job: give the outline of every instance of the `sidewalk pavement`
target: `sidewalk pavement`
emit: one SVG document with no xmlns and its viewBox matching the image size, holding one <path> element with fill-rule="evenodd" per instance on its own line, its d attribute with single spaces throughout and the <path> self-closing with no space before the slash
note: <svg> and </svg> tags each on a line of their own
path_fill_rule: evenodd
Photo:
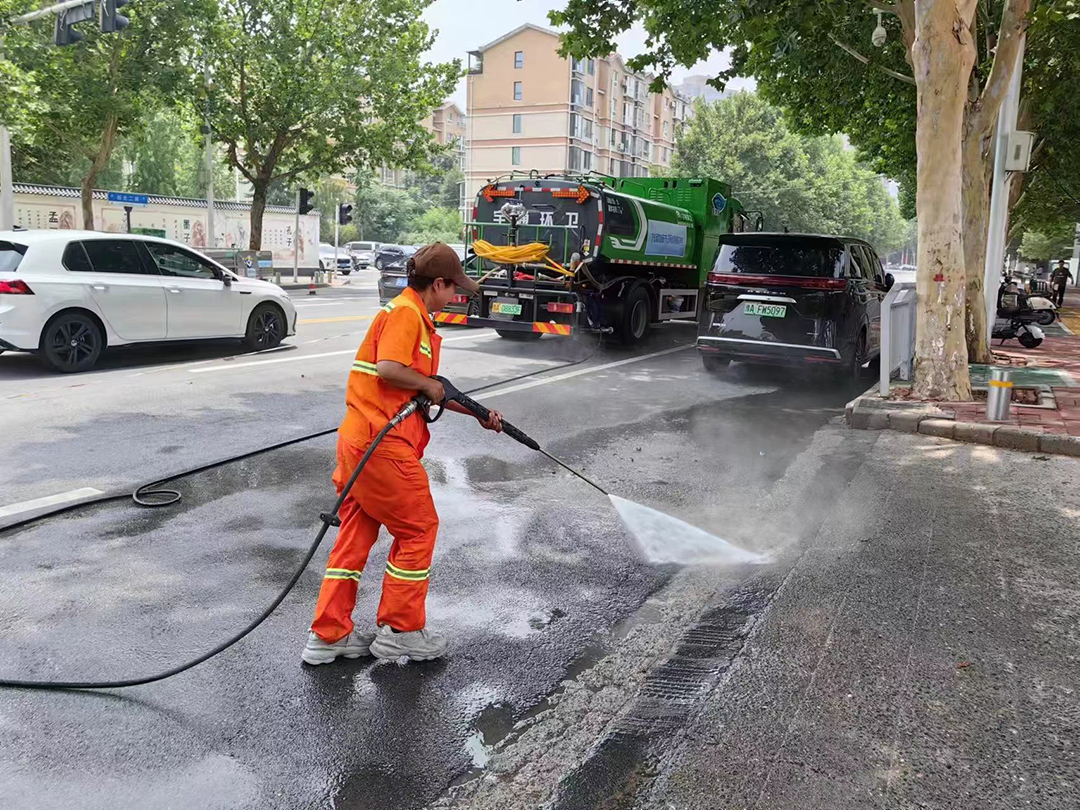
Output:
<svg viewBox="0 0 1080 810">
<path fill-rule="evenodd" d="M 894 429 L 1005 447 L 1080 456 L 1080 291 L 1070 291 L 1061 312 L 1061 324 L 1055 324 L 1059 336 L 1047 337 L 1037 349 L 1026 349 L 1011 341 L 1003 346 L 1000 341 L 993 341 L 994 365 L 971 364 L 972 385 L 977 390 L 986 390 L 992 367 L 1009 367 L 1014 387 L 1014 397 L 1024 389 L 1035 392 L 1039 402 L 1021 404 L 1014 399 L 1006 422 L 990 422 L 986 417 L 986 399 L 967 402 L 927 403 L 905 401 L 898 391 L 896 398 L 882 399 L 874 388 L 848 405 L 847 424 L 860 429 Z M 905 389 L 907 384 L 896 384 L 897 389 Z M 938 424 L 949 419 L 953 424 Z"/>
</svg>

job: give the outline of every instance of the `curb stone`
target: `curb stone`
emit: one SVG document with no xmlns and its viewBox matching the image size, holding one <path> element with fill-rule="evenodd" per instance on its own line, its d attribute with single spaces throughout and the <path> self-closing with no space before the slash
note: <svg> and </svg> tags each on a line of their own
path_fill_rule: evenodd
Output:
<svg viewBox="0 0 1080 810">
<path fill-rule="evenodd" d="M 960 441 L 1028 452 L 1039 452 L 1080 458 L 1080 436 L 1045 433 L 1003 424 L 980 423 L 955 421 L 953 413 L 934 408 L 916 408 L 890 409 L 881 401 L 868 402 L 860 397 L 848 403 L 845 409 L 845 421 L 851 429 L 872 430 L 890 429 L 899 432 L 916 433 Z"/>
</svg>

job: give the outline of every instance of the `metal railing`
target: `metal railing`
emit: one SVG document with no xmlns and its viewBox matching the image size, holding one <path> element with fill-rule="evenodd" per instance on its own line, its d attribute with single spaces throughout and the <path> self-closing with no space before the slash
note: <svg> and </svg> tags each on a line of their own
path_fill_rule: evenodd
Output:
<svg viewBox="0 0 1080 810">
<path fill-rule="evenodd" d="M 910 282 L 895 282 L 882 302 L 881 317 L 880 393 L 884 397 L 888 396 L 893 372 L 898 372 L 899 379 L 907 381 L 913 379 L 913 361 L 915 349 L 916 307 L 915 284 Z"/>
</svg>

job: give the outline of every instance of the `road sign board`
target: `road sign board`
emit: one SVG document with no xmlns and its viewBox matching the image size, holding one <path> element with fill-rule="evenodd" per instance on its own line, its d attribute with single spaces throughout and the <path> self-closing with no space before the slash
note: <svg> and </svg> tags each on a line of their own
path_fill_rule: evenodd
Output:
<svg viewBox="0 0 1080 810">
<path fill-rule="evenodd" d="M 145 206 L 149 204 L 148 195 L 116 192 L 108 192 L 107 197 L 109 202 L 126 205 Z"/>
</svg>

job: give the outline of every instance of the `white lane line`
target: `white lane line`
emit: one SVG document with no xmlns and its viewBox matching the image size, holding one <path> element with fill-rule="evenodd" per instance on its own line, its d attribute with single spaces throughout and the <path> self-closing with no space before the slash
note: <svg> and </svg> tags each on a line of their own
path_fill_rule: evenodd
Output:
<svg viewBox="0 0 1080 810">
<path fill-rule="evenodd" d="M 539 386 L 630 364 L 693 348 L 694 344 L 690 344 L 605 364 L 588 367 L 558 375 L 547 377 L 482 394 L 480 398 L 485 401 L 491 398 L 524 390 Z"/>
<path fill-rule="evenodd" d="M 494 337 L 495 333 L 492 331 L 479 331 L 477 333 L 452 337 L 443 338 L 442 343 L 454 342 L 456 341 L 473 339 Z"/>
<path fill-rule="evenodd" d="M 197 374 L 246 368 L 304 360 L 316 359 L 318 358 L 356 353 L 356 348 L 348 349 L 330 352 L 306 354 L 275 359 L 243 363 L 231 363 L 227 365 L 188 369 L 189 373 Z"/>
<path fill-rule="evenodd" d="M 0 508 L 0 519 L 51 506 L 68 503 L 86 498 L 103 494 L 101 490 L 89 487 L 85 487 L 6 506 Z"/>
</svg>

